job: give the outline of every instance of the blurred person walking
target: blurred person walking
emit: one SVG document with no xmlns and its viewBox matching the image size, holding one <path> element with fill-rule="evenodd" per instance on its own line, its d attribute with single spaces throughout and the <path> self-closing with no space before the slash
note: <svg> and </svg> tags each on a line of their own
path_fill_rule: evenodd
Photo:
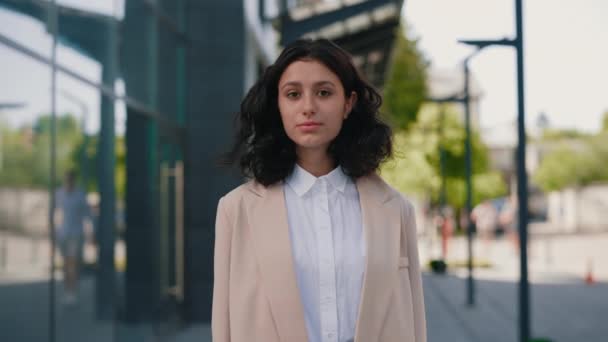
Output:
<svg viewBox="0 0 608 342">
<path fill-rule="evenodd" d="M 392 152 L 391 129 L 379 118 L 380 94 L 360 76 L 347 52 L 328 40 L 299 40 L 286 47 L 273 65 L 269 66 L 241 103 L 240 128 L 229 162 L 240 165 L 242 173 L 251 180 L 221 197 L 217 208 L 212 319 L 213 342 L 350 342 L 393 341 L 426 342 L 425 312 L 417 243 L 417 231 L 412 203 L 376 175 L 377 168 Z"/>
<path fill-rule="evenodd" d="M 483 253 L 485 258 L 491 258 L 491 244 L 495 236 L 498 218 L 498 213 L 491 201 L 484 201 L 476 206 L 472 211 L 471 216 L 472 220 L 475 222 L 476 228 L 476 232 L 479 238 L 481 238 L 484 248 Z"/>
<path fill-rule="evenodd" d="M 505 234 L 510 241 L 512 245 L 515 256 L 520 253 L 519 244 L 518 217 L 518 207 L 516 198 L 512 196 L 507 199 L 507 200 L 503 206 L 498 214 L 498 223 L 503 230 Z"/>
<path fill-rule="evenodd" d="M 85 219 L 91 219 L 91 212 L 86 199 L 86 195 L 84 191 L 76 186 L 76 180 L 77 176 L 75 171 L 71 170 L 65 173 L 64 185 L 56 191 L 56 217 L 58 221 L 56 236 L 56 240 L 62 256 L 63 264 L 64 304 L 74 304 L 77 300 L 79 276 L 84 243 L 84 225 Z"/>
</svg>

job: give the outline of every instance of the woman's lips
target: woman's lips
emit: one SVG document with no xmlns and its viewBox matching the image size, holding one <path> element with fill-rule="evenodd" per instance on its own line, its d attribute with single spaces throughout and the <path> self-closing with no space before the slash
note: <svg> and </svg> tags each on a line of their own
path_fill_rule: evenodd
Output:
<svg viewBox="0 0 608 342">
<path fill-rule="evenodd" d="M 315 130 L 322 125 L 320 124 L 322 123 L 314 122 L 307 122 L 297 125 L 297 127 L 301 130 L 306 132 Z"/>
</svg>

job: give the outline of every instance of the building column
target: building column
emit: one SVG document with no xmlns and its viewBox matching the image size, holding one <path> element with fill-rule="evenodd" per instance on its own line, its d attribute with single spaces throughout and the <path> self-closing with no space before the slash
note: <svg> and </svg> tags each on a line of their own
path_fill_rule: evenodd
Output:
<svg viewBox="0 0 608 342">
<path fill-rule="evenodd" d="M 127 149 L 126 164 L 127 168 L 126 225 L 127 267 L 125 277 L 125 319 L 129 322 L 149 321 L 153 318 L 160 305 L 160 261 L 159 257 L 160 239 L 158 200 L 159 195 L 157 122 L 129 107 L 127 113 L 126 142 Z M 122 70 L 128 96 L 144 102 L 149 108 L 157 109 L 157 72 L 158 68 L 157 29 L 157 21 L 146 7 L 145 2 L 126 2 L 122 34 L 124 41 L 129 43 L 122 46 Z"/>
<path fill-rule="evenodd" d="M 214 1 L 210 0 L 190 0 L 186 11 L 187 33 L 190 44 L 187 50 L 186 136 L 185 165 L 185 259 L 186 263 L 185 284 L 185 311 L 187 320 L 205 322 L 209 322 L 211 317 L 213 274 L 214 227 L 217 204 L 220 197 L 242 181 L 236 172 L 218 168 L 216 162 L 221 153 L 227 151 L 234 135 L 233 118 L 240 105 L 244 90 L 245 60 L 245 32 L 243 0 Z"/>
</svg>

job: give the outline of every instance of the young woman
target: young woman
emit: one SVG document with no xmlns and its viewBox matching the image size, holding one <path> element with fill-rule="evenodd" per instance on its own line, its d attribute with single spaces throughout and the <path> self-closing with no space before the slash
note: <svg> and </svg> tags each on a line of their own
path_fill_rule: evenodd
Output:
<svg viewBox="0 0 608 342">
<path fill-rule="evenodd" d="M 392 152 L 390 128 L 379 119 L 380 96 L 357 72 L 348 53 L 328 40 L 300 40 L 286 47 L 273 65 L 269 66 L 242 102 L 239 117 L 240 125 L 235 146 L 229 159 L 240 164 L 243 174 L 251 180 L 219 199 L 216 223 L 212 333 L 214 342 L 347 342 L 426 342 L 425 316 L 413 210 L 411 204 L 376 175 L 377 168 Z"/>
</svg>

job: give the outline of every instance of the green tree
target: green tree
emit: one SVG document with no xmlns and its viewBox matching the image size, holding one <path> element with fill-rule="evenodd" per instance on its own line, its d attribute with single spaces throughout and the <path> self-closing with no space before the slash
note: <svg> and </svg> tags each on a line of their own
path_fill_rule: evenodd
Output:
<svg viewBox="0 0 608 342">
<path fill-rule="evenodd" d="M 429 199 L 434 203 L 438 202 L 441 182 L 440 175 L 440 167 L 439 144 L 444 147 L 447 202 L 458 210 L 464 206 L 465 194 L 465 152 L 464 147 L 465 131 L 460 119 L 460 115 L 451 106 L 446 109 L 443 125 L 443 134 L 440 134 L 440 114 L 438 105 L 424 105 L 418 115 L 417 121 L 406 131 L 398 131 L 395 135 L 394 140 L 395 156 L 381 167 L 381 175 L 389 183 L 402 192 L 417 194 Z M 475 204 L 484 200 L 501 196 L 506 193 L 506 185 L 500 174 L 489 169 L 489 160 L 487 147 L 483 144 L 478 133 L 473 131 L 472 141 L 473 163 L 473 200 Z"/>
<path fill-rule="evenodd" d="M 395 134 L 393 142 L 394 146 L 394 156 L 381 167 L 381 176 L 390 184 L 400 191 L 406 193 L 412 193 L 421 195 L 425 195 L 437 192 L 440 185 L 440 179 L 437 171 L 429 161 L 428 156 L 432 147 L 430 144 L 419 141 L 404 131 L 400 131 Z"/>
<path fill-rule="evenodd" d="M 81 139 L 79 142 L 72 150 L 70 159 L 74 162 L 74 168 L 81 177 L 81 180 L 85 182 L 84 187 L 89 191 L 95 191 L 98 189 L 97 172 L 98 167 L 97 162 L 97 149 L 99 140 L 97 136 L 88 136 L 87 139 Z M 115 149 L 115 169 L 114 173 L 115 179 L 115 190 L 118 197 L 124 197 L 126 186 L 126 145 L 124 136 L 117 136 L 114 143 Z M 82 175 L 86 175 L 86 180 L 82 179 Z M 86 156 L 83 163 L 83 154 Z"/>
<path fill-rule="evenodd" d="M 45 189 L 49 185 L 50 167 L 51 115 L 42 115 L 30 127 L 26 126 L 17 129 L 6 126 L 0 126 L 0 136 L 2 140 L 2 160 L 0 176 L 0 186 L 39 188 Z M 68 113 L 57 116 L 56 123 L 56 152 L 57 174 L 56 184 L 60 184 L 65 172 L 70 169 L 76 170 L 84 184 L 82 184 L 87 191 L 94 191 L 98 190 L 97 175 L 97 154 L 98 136 L 94 135 L 85 137 L 76 118 Z M 124 137 L 115 137 L 115 180 L 117 196 L 123 197 L 126 187 L 126 150 Z M 82 179 L 85 174 L 86 180 Z"/>
<path fill-rule="evenodd" d="M 586 138 L 592 136 L 590 135 L 575 129 L 545 129 L 539 141 L 546 142 L 552 142 L 561 141 L 567 139 L 581 139 Z"/>
<path fill-rule="evenodd" d="M 602 132 L 608 132 L 608 110 L 604 112 L 602 122 Z"/>
<path fill-rule="evenodd" d="M 585 177 L 584 173 L 588 172 L 584 167 L 590 163 L 589 155 L 587 151 L 578 151 L 564 144 L 549 154 L 544 158 L 532 177 L 533 181 L 541 187 L 545 191 L 555 191 L 570 186 L 577 186 L 582 184 Z"/>
<path fill-rule="evenodd" d="M 2 157 L 2 167 L 0 171 L 0 185 L 7 186 L 17 186 L 30 185 L 31 181 L 31 176 L 32 164 L 34 160 L 32 149 L 25 140 L 22 130 L 12 130 L 5 126 L 1 128 L 0 137 L 2 141 L 0 145 Z M 27 173 L 25 170 L 31 170 Z"/>
<path fill-rule="evenodd" d="M 400 28 L 396 40 L 396 44 L 383 93 L 384 102 L 382 112 L 386 114 L 394 127 L 398 129 L 403 129 L 408 127 L 412 123 L 416 121 L 417 114 L 427 94 L 426 87 L 426 82 L 427 78 L 426 74 L 427 64 L 417 46 L 417 41 L 408 37 L 405 29 Z"/>
<path fill-rule="evenodd" d="M 2 127 L 2 145 L 3 163 L 0 175 L 0 185 L 18 187 L 44 188 L 48 187 L 50 174 L 51 118 L 48 114 L 38 118 L 31 127 L 24 126 L 18 129 L 12 129 L 8 127 Z M 57 117 L 56 134 L 56 152 L 57 174 L 58 178 L 62 177 L 63 172 L 76 165 L 76 161 L 72 159 L 72 151 L 81 139 L 81 133 L 76 119 L 68 113 Z"/>
<path fill-rule="evenodd" d="M 603 132 L 595 136 L 579 138 L 580 139 L 563 139 L 557 142 L 553 142 L 558 145 L 543 158 L 539 166 L 533 175 L 532 179 L 537 184 L 545 191 L 558 191 L 567 187 L 577 187 L 587 185 L 594 182 L 608 182 L 608 146 L 608 132 Z"/>
</svg>

